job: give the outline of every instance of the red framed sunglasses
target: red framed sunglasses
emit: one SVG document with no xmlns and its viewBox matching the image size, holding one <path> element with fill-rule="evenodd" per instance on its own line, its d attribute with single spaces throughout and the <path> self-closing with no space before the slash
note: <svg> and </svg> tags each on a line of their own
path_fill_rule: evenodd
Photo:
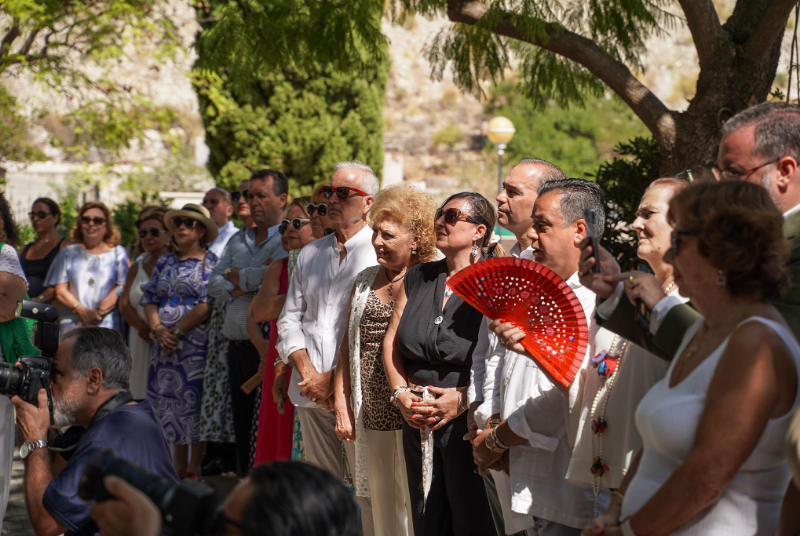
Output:
<svg viewBox="0 0 800 536">
<path fill-rule="evenodd" d="M 362 196 L 366 196 L 370 195 L 361 190 L 355 188 L 347 187 L 340 187 L 334 188 L 330 186 L 324 186 L 322 189 L 323 196 L 327 199 L 330 199 L 335 193 L 338 198 L 342 200 L 347 199 L 349 196 L 351 191 L 358 195 Z"/>
</svg>

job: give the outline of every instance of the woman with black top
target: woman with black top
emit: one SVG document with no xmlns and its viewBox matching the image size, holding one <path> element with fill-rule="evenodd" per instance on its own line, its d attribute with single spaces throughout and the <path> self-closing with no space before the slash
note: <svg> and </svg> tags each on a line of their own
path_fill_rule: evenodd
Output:
<svg viewBox="0 0 800 536">
<path fill-rule="evenodd" d="M 483 315 L 452 293 L 446 282 L 460 270 L 496 253 L 488 242 L 496 220 L 493 206 L 480 193 L 464 192 L 450 197 L 437 212 L 435 219 L 436 247 L 446 256 L 442 260 L 420 264 L 409 270 L 394 307 L 393 316 L 384 340 L 384 360 L 393 400 L 403 415 L 403 441 L 415 535 L 481 535 L 496 534 L 483 481 L 475 470 L 471 445 L 461 438 L 468 433 L 467 414 L 467 394 L 473 355 L 488 350 L 488 336 Z"/>
<path fill-rule="evenodd" d="M 34 201 L 29 217 L 37 237 L 34 241 L 26 245 L 21 254 L 20 261 L 29 284 L 29 295 L 33 301 L 49 302 L 55 299 L 55 292 L 53 287 L 48 288 L 43 285 L 50 267 L 61 249 L 72 243 L 59 234 L 57 228 L 61 220 L 61 213 L 59 205 L 50 198 L 39 198 Z"/>
</svg>

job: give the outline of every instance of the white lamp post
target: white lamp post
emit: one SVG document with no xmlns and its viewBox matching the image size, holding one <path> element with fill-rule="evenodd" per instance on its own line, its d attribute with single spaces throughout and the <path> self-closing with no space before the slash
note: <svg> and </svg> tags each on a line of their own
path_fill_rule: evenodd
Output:
<svg viewBox="0 0 800 536">
<path fill-rule="evenodd" d="M 498 174 L 498 195 L 502 189 L 502 164 L 504 151 L 508 144 L 512 139 L 515 133 L 515 129 L 513 123 L 508 118 L 501 116 L 496 116 L 489 121 L 488 126 L 487 136 L 490 141 L 497 146 L 499 159 Z"/>
</svg>

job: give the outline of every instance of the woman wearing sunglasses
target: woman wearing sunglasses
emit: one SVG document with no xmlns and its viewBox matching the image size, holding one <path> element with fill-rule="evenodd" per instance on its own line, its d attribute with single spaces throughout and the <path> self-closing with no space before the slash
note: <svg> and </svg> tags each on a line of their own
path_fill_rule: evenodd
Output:
<svg viewBox="0 0 800 536">
<path fill-rule="evenodd" d="M 142 288 L 141 302 L 152 335 L 150 367 L 148 381 L 147 398 L 165 428 L 167 442 L 175 444 L 174 461 L 176 471 L 180 478 L 198 479 L 205 444 L 200 439 L 200 417 L 199 404 L 203 388 L 203 375 L 207 351 L 209 319 L 213 300 L 207 294 L 208 280 L 218 258 L 206 246 L 218 236 L 218 230 L 205 206 L 187 203 L 181 210 L 171 210 L 165 214 L 164 219 L 168 231 L 172 232 L 177 248 L 176 252 L 163 254 L 154 267 L 151 278 Z"/>
<path fill-rule="evenodd" d="M 311 227 L 314 238 L 318 239 L 330 233 L 332 229 L 328 214 L 328 201 L 323 194 L 323 188 L 328 185 L 323 184 L 319 184 L 314 190 L 311 197 L 311 201 L 305 209 L 311 221 Z"/>
<path fill-rule="evenodd" d="M 130 334 L 129 345 L 132 357 L 132 364 L 130 382 L 132 395 L 136 399 L 145 399 L 147 392 L 147 381 L 150 361 L 151 333 L 145 317 L 144 308 L 140 303 L 142 295 L 141 287 L 149 281 L 157 262 L 162 255 L 172 250 L 172 234 L 166 228 L 164 219 L 167 209 L 160 207 L 150 207 L 142 210 L 137 221 L 139 241 L 144 253 L 130 268 L 119 301 L 120 312 L 132 329 Z"/>
<path fill-rule="evenodd" d="M 58 227 L 61 221 L 61 213 L 59 205 L 50 198 L 39 198 L 34 201 L 29 217 L 33 228 L 37 236 L 35 240 L 25 246 L 20 257 L 20 261 L 28 281 L 29 286 L 28 293 L 32 300 L 46 303 L 55 300 L 55 290 L 44 286 L 46 276 L 58 253 L 72 242 L 59 234 Z"/>
<path fill-rule="evenodd" d="M 122 331 L 121 318 L 117 309 L 118 291 L 125 282 L 129 264 L 125 248 L 119 245 L 120 235 L 113 223 L 109 209 L 101 202 L 88 202 L 80 209 L 72 236 L 74 244 L 66 247 L 59 252 L 49 272 L 45 285 L 55 287 L 55 295 L 63 307 L 60 319 L 61 331 L 67 331 L 79 325 L 106 327 Z"/>
<path fill-rule="evenodd" d="M 435 214 L 436 247 L 445 255 L 443 260 L 419 264 L 407 272 L 403 285 L 396 285 L 397 296 L 391 320 L 383 343 L 384 361 L 393 401 L 403 416 L 403 441 L 415 534 L 419 536 L 438 535 L 482 535 L 495 533 L 483 479 L 475 470 L 471 444 L 461 439 L 468 433 L 467 414 L 467 397 L 473 354 L 487 352 L 489 343 L 483 315 L 454 294 L 447 284 L 448 279 L 468 266 L 497 253 L 488 243 L 497 218 L 493 206 L 480 193 L 464 192 L 450 197 Z"/>
<path fill-rule="evenodd" d="M 308 197 L 301 197 L 293 200 L 279 228 L 282 247 L 290 255 L 281 261 L 272 263 L 266 271 L 258 292 L 251 303 L 248 314 L 248 335 L 262 356 L 261 371 L 263 378 L 258 392 L 253 435 L 256 439 L 253 450 L 253 467 L 271 461 L 291 459 L 294 428 L 294 407 L 287 398 L 289 368 L 278 357 L 276 346 L 278 335 L 275 323 L 283 307 L 293 264 L 303 247 L 315 240 L 305 208 L 312 200 Z M 271 326 L 264 330 L 268 322 Z M 259 430 L 267 432 L 257 434 Z"/>
</svg>

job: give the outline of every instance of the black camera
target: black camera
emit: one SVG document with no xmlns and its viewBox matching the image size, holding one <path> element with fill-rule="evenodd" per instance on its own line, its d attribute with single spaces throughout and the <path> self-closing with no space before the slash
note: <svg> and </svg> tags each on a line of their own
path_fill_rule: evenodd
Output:
<svg viewBox="0 0 800 536">
<path fill-rule="evenodd" d="M 0 394 L 10 396 L 17 395 L 22 399 L 37 406 L 39 389 L 45 388 L 50 401 L 50 367 L 51 361 L 55 356 L 59 342 L 58 312 L 56 308 L 46 304 L 25 300 L 20 300 L 17 305 L 16 316 L 37 321 L 33 328 L 32 339 L 33 345 L 41 351 L 41 357 L 27 356 L 19 358 L 20 366 L 6 363 L 0 363 Z"/>
<path fill-rule="evenodd" d="M 144 493 L 160 510 L 163 521 L 162 534 L 170 536 L 203 536 L 214 533 L 218 501 L 216 490 L 207 484 L 198 481 L 188 480 L 181 483 L 171 482 L 154 475 L 120 458 L 111 449 L 103 449 L 89 464 L 81 480 L 78 493 L 79 497 L 85 501 L 101 502 L 113 498 L 105 488 L 103 480 L 106 475 L 113 475 L 121 478 Z"/>
</svg>

